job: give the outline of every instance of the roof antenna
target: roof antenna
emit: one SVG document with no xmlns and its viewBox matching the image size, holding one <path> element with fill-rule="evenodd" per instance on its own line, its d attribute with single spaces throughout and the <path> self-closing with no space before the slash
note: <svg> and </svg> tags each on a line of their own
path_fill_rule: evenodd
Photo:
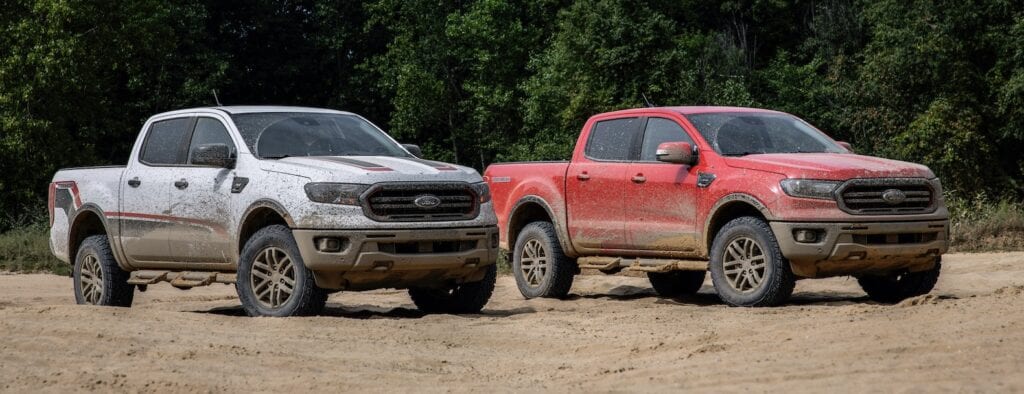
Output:
<svg viewBox="0 0 1024 394">
<path fill-rule="evenodd" d="M 220 102 L 215 89 L 211 89 L 217 105 L 218 106 L 222 106 L 221 102 Z"/>
<path fill-rule="evenodd" d="M 641 95 L 645 103 L 646 107 L 650 108 L 651 107 L 655 107 L 655 105 L 650 101 L 648 99 L 644 93 L 641 93 Z"/>
</svg>

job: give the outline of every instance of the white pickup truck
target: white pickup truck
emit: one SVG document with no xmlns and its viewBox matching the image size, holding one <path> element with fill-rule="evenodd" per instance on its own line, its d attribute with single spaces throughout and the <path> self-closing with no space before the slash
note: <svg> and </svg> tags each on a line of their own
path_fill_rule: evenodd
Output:
<svg viewBox="0 0 1024 394">
<path fill-rule="evenodd" d="M 420 159 L 419 147 L 399 144 L 370 122 L 355 114 L 331 110 L 290 107 L 215 107 L 180 110 L 152 116 L 144 125 L 126 166 L 60 169 L 55 175 L 49 189 L 50 247 L 60 260 L 73 264 L 74 289 L 77 303 L 130 307 L 135 290 L 162 281 L 183 289 L 215 283 L 234 283 L 244 309 L 250 316 L 286 316 L 315 314 L 323 309 L 329 292 L 407 287 L 415 304 L 426 313 L 474 313 L 480 311 L 494 291 L 499 236 L 488 188 L 475 169 Z"/>
</svg>

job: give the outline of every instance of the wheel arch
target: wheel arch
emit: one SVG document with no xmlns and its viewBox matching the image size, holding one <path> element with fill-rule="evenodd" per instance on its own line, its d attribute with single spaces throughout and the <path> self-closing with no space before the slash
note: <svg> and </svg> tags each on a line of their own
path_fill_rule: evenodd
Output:
<svg viewBox="0 0 1024 394">
<path fill-rule="evenodd" d="M 701 254 L 705 256 L 710 256 L 710 252 L 715 236 L 725 224 L 734 219 L 745 216 L 753 216 L 767 222 L 774 218 L 765 205 L 756 198 L 750 195 L 741 193 L 733 193 L 720 198 L 711 209 L 705 223 L 703 234 L 703 241 L 701 245 L 704 249 Z"/>
<path fill-rule="evenodd" d="M 115 259 L 120 267 L 128 272 L 131 269 L 121 252 L 120 245 L 111 228 L 107 222 L 104 212 L 96 205 L 92 203 L 86 203 L 77 209 L 68 227 L 68 257 L 70 265 L 74 265 L 77 257 L 78 250 L 82 243 L 87 237 L 95 235 L 102 235 L 106 236 L 114 255 Z"/>
<path fill-rule="evenodd" d="M 280 203 L 267 199 L 263 199 L 257 201 L 250 205 L 242 216 L 238 226 L 237 242 L 235 250 L 236 256 L 240 256 L 243 248 L 248 240 L 260 229 L 270 225 L 284 225 L 291 229 L 295 227 L 295 223 L 292 218 Z"/>
<path fill-rule="evenodd" d="M 528 195 L 520 199 L 512 209 L 507 226 L 508 249 L 511 250 L 514 246 L 517 238 L 524 227 L 531 222 L 540 221 L 546 221 L 552 223 L 555 227 L 559 243 L 566 254 L 574 258 L 576 254 L 568 238 L 568 234 L 563 222 L 559 221 L 546 201 L 538 196 L 532 195 Z"/>
</svg>

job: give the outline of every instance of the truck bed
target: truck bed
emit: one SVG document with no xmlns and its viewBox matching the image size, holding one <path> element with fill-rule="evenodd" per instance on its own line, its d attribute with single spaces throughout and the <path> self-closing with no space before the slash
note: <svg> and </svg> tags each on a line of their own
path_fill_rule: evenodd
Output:
<svg viewBox="0 0 1024 394">
<path fill-rule="evenodd" d="M 549 203 L 558 205 L 549 207 L 554 215 L 561 216 L 564 221 L 565 209 L 564 202 L 565 178 L 569 165 L 569 161 L 544 161 L 542 162 L 522 162 L 493 164 L 485 170 L 484 178 L 489 184 L 492 192 L 494 208 L 501 228 L 505 228 L 510 212 L 521 199 L 528 196 L 535 196 Z M 510 247 L 506 234 L 502 234 L 501 244 L 506 248 Z"/>
</svg>

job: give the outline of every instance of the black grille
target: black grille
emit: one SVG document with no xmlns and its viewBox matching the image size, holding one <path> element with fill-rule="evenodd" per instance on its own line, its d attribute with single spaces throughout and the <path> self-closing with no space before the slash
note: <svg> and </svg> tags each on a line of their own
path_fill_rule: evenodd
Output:
<svg viewBox="0 0 1024 394">
<path fill-rule="evenodd" d="M 475 193 L 468 184 L 452 183 L 395 183 L 393 184 L 380 184 L 370 189 L 363 199 L 364 210 L 369 218 L 380 221 L 447 221 L 471 219 L 476 217 L 479 208 L 478 199 Z M 436 197 L 439 202 L 436 206 L 424 207 L 415 203 L 418 198 L 431 196 Z"/>
<path fill-rule="evenodd" d="M 935 210 L 935 202 L 933 189 L 928 181 L 923 179 L 858 179 L 852 180 L 841 186 L 839 194 L 839 206 L 848 213 L 861 215 L 884 214 L 904 214 L 929 213 Z M 897 201 L 885 199 L 887 195 L 899 195 L 903 198 Z"/>
</svg>

